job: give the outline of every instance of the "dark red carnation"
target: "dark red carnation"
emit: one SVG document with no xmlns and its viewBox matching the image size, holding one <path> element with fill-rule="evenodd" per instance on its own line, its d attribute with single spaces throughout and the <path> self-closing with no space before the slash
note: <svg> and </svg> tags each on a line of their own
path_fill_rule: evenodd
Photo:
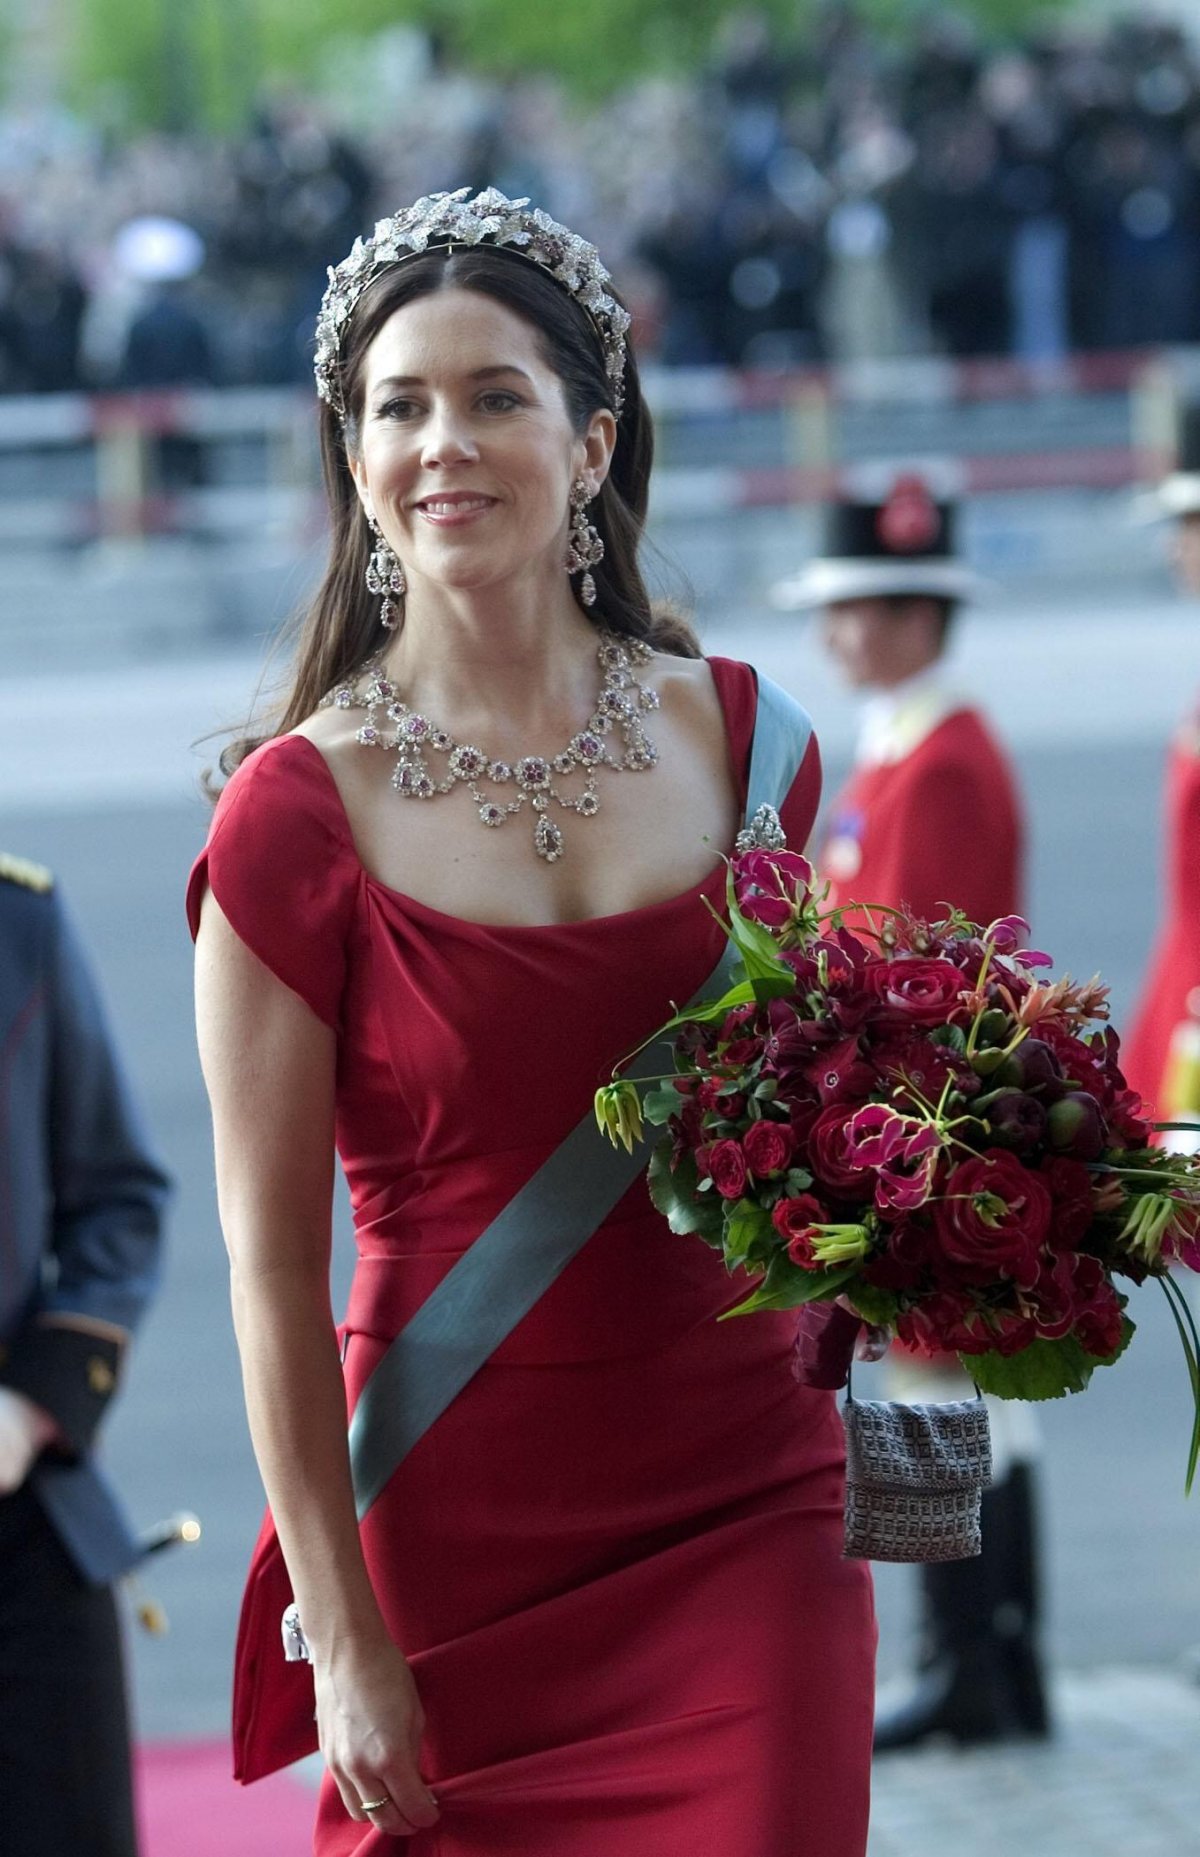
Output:
<svg viewBox="0 0 1200 1857">
<path fill-rule="evenodd" d="M 862 1055 L 859 1037 L 855 1034 L 841 1039 L 813 1057 L 810 1051 L 801 1074 L 818 1093 L 823 1104 L 838 1102 L 862 1102 L 869 1096 L 877 1081 L 876 1069 Z"/>
<path fill-rule="evenodd" d="M 1051 1019 L 1038 1022 L 1037 1033 L 1039 1040 L 1052 1050 L 1058 1061 L 1064 1077 L 1094 1097 L 1101 1108 L 1106 1110 L 1123 1081 L 1109 1063 L 1107 1045 L 1093 1046 L 1062 1023 Z"/>
<path fill-rule="evenodd" d="M 742 1150 L 749 1169 L 758 1179 L 770 1179 L 778 1176 L 786 1170 L 795 1149 L 795 1138 L 788 1124 L 763 1119 L 751 1124 L 742 1137 Z"/>
<path fill-rule="evenodd" d="M 896 1327 L 899 1339 L 918 1353 L 933 1354 L 948 1351 L 958 1352 L 977 1351 L 979 1319 L 973 1299 L 966 1292 L 941 1290 L 924 1297 L 918 1305 L 898 1317 Z"/>
<path fill-rule="evenodd" d="M 926 1033 L 911 1031 L 887 1034 L 886 1042 L 874 1046 L 872 1061 L 883 1076 L 913 1085 L 929 1102 L 937 1103 L 947 1082 L 962 1096 L 969 1097 L 981 1091 L 982 1083 L 965 1058 L 947 1047 L 931 1043 Z"/>
<path fill-rule="evenodd" d="M 763 1053 L 766 1067 L 777 1075 L 788 1077 L 801 1072 L 812 1062 L 813 1052 L 812 1042 L 806 1034 L 810 1027 L 800 1019 L 790 999 L 773 999 L 768 1006 L 769 1030 L 764 1040 Z"/>
<path fill-rule="evenodd" d="M 1065 1157 L 1053 1157 L 1045 1159 L 1038 1171 L 1051 1196 L 1053 1207 L 1049 1237 L 1052 1246 L 1074 1250 L 1090 1230 L 1094 1215 L 1092 1197 L 1092 1176 L 1081 1162 Z"/>
<path fill-rule="evenodd" d="M 671 1167 L 673 1171 L 685 1156 L 696 1152 L 703 1143 L 703 1120 L 701 1111 L 694 1098 L 684 1099 L 679 1113 L 671 1117 L 668 1125 L 672 1140 Z"/>
<path fill-rule="evenodd" d="M 739 1091 L 736 1079 L 709 1075 L 700 1082 L 696 1091 L 696 1100 L 702 1110 L 719 1115 L 726 1120 L 737 1120 L 745 1111 L 745 1097 Z"/>
<path fill-rule="evenodd" d="M 1075 1283 L 1076 1315 L 1074 1334 L 1085 1351 L 1101 1359 L 1113 1355 L 1120 1345 L 1123 1331 L 1122 1307 L 1118 1296 L 1098 1259 L 1084 1254 L 1073 1258 Z"/>
<path fill-rule="evenodd" d="M 1039 1337 L 1058 1341 L 1071 1333 L 1077 1318 L 1074 1265 L 1075 1257 L 1070 1251 L 1062 1250 L 1045 1259 L 1037 1281 L 1030 1295 Z"/>
<path fill-rule="evenodd" d="M 933 1215 L 942 1256 L 962 1282 L 985 1285 L 1007 1277 L 1023 1287 L 1033 1287 L 1039 1272 L 1039 1251 L 1049 1229 L 1052 1209 L 1051 1193 L 1042 1180 L 1004 1150 L 990 1149 L 982 1156 L 964 1161 L 949 1174 L 940 1195 L 933 1203 Z"/>
<path fill-rule="evenodd" d="M 1133 1089 L 1123 1088 L 1115 1092 L 1107 1108 L 1107 1117 L 1111 1134 L 1127 1149 L 1139 1149 L 1149 1146 L 1152 1131 L 1151 1124 L 1144 1114 L 1144 1105 L 1140 1096 Z"/>
<path fill-rule="evenodd" d="M 885 1248 L 864 1263 L 861 1273 L 865 1281 L 872 1286 L 897 1292 L 916 1288 L 927 1270 L 929 1259 L 929 1237 L 925 1227 L 904 1218 L 886 1228 Z"/>
<path fill-rule="evenodd" d="M 953 1291 L 942 1291 L 922 1299 L 919 1305 L 897 1318 L 897 1332 L 901 1340 L 918 1352 L 933 1354 L 947 1350 L 970 1356 L 994 1351 L 1007 1356 L 1018 1352 L 1036 1338 L 1036 1328 L 1031 1318 L 1016 1309 L 979 1309 L 968 1295 Z"/>
</svg>

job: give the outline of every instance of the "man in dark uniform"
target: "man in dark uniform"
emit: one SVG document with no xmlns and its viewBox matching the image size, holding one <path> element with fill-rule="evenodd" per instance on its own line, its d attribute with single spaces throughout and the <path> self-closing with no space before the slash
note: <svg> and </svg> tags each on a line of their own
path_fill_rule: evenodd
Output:
<svg viewBox="0 0 1200 1857">
<path fill-rule="evenodd" d="M 1023 823 L 1016 781 L 1007 756 L 977 708 L 956 691 L 943 659 L 958 607 L 976 591 L 976 579 L 954 552 L 955 508 L 920 471 L 903 469 L 881 476 L 877 493 L 847 498 L 828 509 L 825 553 L 773 594 L 781 608 L 823 610 L 826 643 L 848 681 L 867 698 L 854 771 L 831 805 L 825 835 L 814 860 L 830 887 L 829 904 L 905 905 L 933 921 L 951 904 L 983 924 L 1020 910 Z M 1028 1405 L 989 1399 L 995 1478 L 983 1501 L 983 1551 L 979 1558 L 922 1566 L 923 1642 L 919 1671 L 908 1698 L 876 1720 L 876 1751 L 909 1747 L 935 1734 L 970 1743 L 1046 1735 L 1049 1725 L 1038 1638 L 1039 1604 L 1034 1484 L 1040 1437 Z M 919 1356 L 896 1345 L 888 1358 L 894 1396 L 919 1402 L 969 1398 L 971 1387 L 953 1355 Z"/>
<path fill-rule="evenodd" d="M 113 1582 L 140 1558 L 140 1549 L 90 1455 L 96 1429 L 119 1379 L 125 1345 L 156 1284 L 167 1180 L 145 1142 L 113 1049 L 91 975 L 47 870 L 0 854 L 0 1845 L 16 1857 L 136 1857 L 124 1670 Z"/>
</svg>

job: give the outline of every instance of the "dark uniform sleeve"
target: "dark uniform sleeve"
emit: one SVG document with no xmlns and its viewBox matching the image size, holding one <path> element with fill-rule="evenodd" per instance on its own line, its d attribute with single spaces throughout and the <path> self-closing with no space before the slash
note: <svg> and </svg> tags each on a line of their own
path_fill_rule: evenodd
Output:
<svg viewBox="0 0 1200 1857">
<path fill-rule="evenodd" d="M 41 1296 L 9 1344 L 0 1378 L 53 1415 L 70 1454 L 86 1451 L 117 1382 L 124 1347 L 158 1282 L 163 1212 L 169 1183 L 147 1143 L 116 1055 L 88 963 L 56 895 L 52 912 L 46 1007 L 50 1022 L 50 1086 L 46 1106 L 50 1193 L 49 1246 Z"/>
</svg>

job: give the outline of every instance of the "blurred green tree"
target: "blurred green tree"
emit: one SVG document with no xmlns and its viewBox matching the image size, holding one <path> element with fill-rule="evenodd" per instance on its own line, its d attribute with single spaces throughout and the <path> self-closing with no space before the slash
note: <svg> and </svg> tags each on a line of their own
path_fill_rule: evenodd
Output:
<svg viewBox="0 0 1200 1857">
<path fill-rule="evenodd" d="M 619 82 L 646 70 L 693 70 L 705 65 L 720 23 L 736 13 L 754 10 L 770 19 L 784 44 L 802 44 L 806 25 L 823 0 L 758 0 L 752 10 L 734 0 L 567 0 L 553 7 L 534 0 L 129 0 L 76 0 L 72 91 L 83 112 L 143 126 L 229 130 L 244 120 L 262 84 L 284 78 L 310 81 L 319 75 L 330 43 L 369 36 L 402 22 L 435 29 L 454 55 L 475 67 L 499 73 L 538 70 L 557 73 L 585 98 L 599 96 Z M 1061 9 L 1068 0 L 958 0 L 957 9 L 991 33 L 1004 34 Z M 908 36 L 935 10 L 928 0 L 858 0 L 861 14 L 890 38 Z"/>
</svg>

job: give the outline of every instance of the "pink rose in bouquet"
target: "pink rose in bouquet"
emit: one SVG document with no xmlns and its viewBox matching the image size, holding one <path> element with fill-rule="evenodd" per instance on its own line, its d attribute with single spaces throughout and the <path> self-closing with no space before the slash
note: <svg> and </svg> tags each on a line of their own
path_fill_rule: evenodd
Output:
<svg viewBox="0 0 1200 1857">
<path fill-rule="evenodd" d="M 786 850 L 753 849 L 730 861 L 727 926 L 741 963 L 723 997 L 684 1009 L 663 1029 L 674 1038 L 674 1069 L 642 1094 L 637 1083 L 619 1078 L 596 1096 L 600 1124 L 631 1147 L 646 1121 L 664 1130 L 650 1162 L 650 1193 L 674 1230 L 698 1236 L 748 1279 L 749 1292 L 730 1315 L 836 1299 L 919 1348 L 957 1351 L 981 1387 L 1002 1396 L 1041 1399 L 1083 1389 L 1095 1368 L 1115 1362 L 1134 1333 L 1121 1284 L 1156 1278 L 1173 1307 L 1196 1397 L 1188 1485 L 1200 1458 L 1200 1339 L 1172 1269 L 1200 1269 L 1200 1163 L 1152 1145 L 1152 1132 L 1123 1076 L 1103 985 L 1043 978 L 1050 957 L 1027 947 L 1028 924 L 1012 916 L 983 927 L 955 914 L 933 924 L 894 909 L 853 906 L 873 927 L 855 934 L 814 895 L 811 866 Z"/>
</svg>

